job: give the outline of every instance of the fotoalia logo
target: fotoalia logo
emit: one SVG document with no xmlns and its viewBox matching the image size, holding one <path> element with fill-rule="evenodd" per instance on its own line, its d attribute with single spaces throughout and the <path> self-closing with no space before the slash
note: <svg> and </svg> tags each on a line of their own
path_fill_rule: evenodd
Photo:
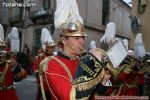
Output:
<svg viewBox="0 0 150 100">
<path fill-rule="evenodd" d="M 35 7 L 36 5 L 36 3 L 3 3 L 3 7 Z"/>
</svg>

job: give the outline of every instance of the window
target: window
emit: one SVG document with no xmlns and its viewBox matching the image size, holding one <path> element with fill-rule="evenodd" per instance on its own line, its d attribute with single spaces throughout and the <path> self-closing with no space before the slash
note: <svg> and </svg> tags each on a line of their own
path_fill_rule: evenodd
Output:
<svg viewBox="0 0 150 100">
<path fill-rule="evenodd" d="M 50 0 L 43 0 L 43 8 L 45 9 L 49 9 L 50 7 Z"/>
<path fill-rule="evenodd" d="M 35 29 L 34 32 L 34 39 L 33 50 L 33 54 L 36 55 L 37 51 L 40 49 L 41 45 L 40 36 L 41 38 L 41 29 Z"/>
<path fill-rule="evenodd" d="M 103 0 L 102 11 L 102 25 L 106 25 L 108 23 L 109 19 L 108 16 L 109 18 L 109 0 Z"/>
</svg>

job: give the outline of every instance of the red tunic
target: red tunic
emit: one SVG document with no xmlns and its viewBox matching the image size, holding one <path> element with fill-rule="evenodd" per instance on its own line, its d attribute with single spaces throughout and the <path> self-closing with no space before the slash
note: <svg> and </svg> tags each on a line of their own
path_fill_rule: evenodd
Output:
<svg viewBox="0 0 150 100">
<path fill-rule="evenodd" d="M 11 97 L 11 100 L 18 100 L 18 98 L 14 88 L 13 88 L 11 89 L 10 89 L 6 91 L 0 90 L 0 98 L 4 100 L 10 100 Z M 9 66 L 7 71 L 5 75 L 5 82 L 1 84 L 4 86 L 8 86 L 13 84 L 13 74 L 11 66 Z M 0 68 L 0 72 L 3 72 L 5 67 L 4 63 L 3 66 L 1 63 Z"/>
<path fill-rule="evenodd" d="M 133 71 L 129 73 L 124 72 L 120 73 L 120 74 L 117 81 L 113 83 L 112 93 L 109 93 L 113 95 L 126 96 L 139 96 L 139 89 L 138 85 L 141 85 L 139 84 L 143 85 L 144 83 L 144 74 L 139 74 L 138 71 Z"/>
<path fill-rule="evenodd" d="M 18 74 L 18 72 L 20 76 L 18 77 L 23 78 L 27 75 L 26 74 L 23 69 L 18 66 L 19 67 L 15 67 L 15 69 L 13 72 L 12 67 L 9 63 L 8 68 L 4 77 L 4 81 L 2 82 L 0 82 L 0 88 L 4 87 L 4 86 L 8 87 L 9 86 L 13 86 L 14 76 L 14 74 Z M 4 100 L 11 100 L 9 99 L 14 100 L 18 100 L 18 97 L 15 91 L 14 87 L 11 87 L 11 88 L 5 91 L 0 89 L 0 98 Z M 6 68 L 6 66 L 3 62 L 3 64 L 0 64 L 0 73 L 3 73 L 5 68 Z M 19 69 L 20 71 L 21 72 L 18 71 Z"/>
<path fill-rule="evenodd" d="M 68 74 L 60 64 L 53 59 L 49 61 L 48 64 L 48 69 L 45 74 L 48 82 L 49 87 L 50 85 L 49 89 L 51 90 L 52 96 L 52 100 L 58 100 L 56 99 L 63 100 L 70 100 L 70 93 L 72 85 L 70 80 Z M 55 55 L 55 57 L 63 62 L 68 68 L 71 73 L 72 77 L 74 77 L 79 61 L 78 59 L 72 60 L 66 57 L 61 57 L 57 55 L 56 57 Z"/>
<path fill-rule="evenodd" d="M 45 52 L 41 51 L 43 52 L 39 52 L 41 53 L 37 55 L 39 56 L 36 56 L 36 57 L 33 64 L 33 69 L 34 73 L 36 73 L 37 74 L 39 69 L 39 65 L 44 58 L 48 57 L 48 56 Z M 40 93 L 40 80 L 38 76 L 37 80 L 38 88 L 37 86 L 38 90 L 36 100 L 38 100 L 39 97 L 40 99 L 42 95 Z M 44 87 L 44 89 L 47 93 L 49 91 L 48 87 L 45 81 L 43 81 Z M 41 55 L 43 56 L 40 56 Z"/>
<path fill-rule="evenodd" d="M 117 95 L 123 96 L 121 95 L 128 96 L 139 96 L 139 85 L 143 85 L 144 83 L 144 74 L 138 72 L 137 66 L 139 66 L 140 65 L 138 60 L 137 59 L 132 57 L 133 56 L 127 56 L 125 60 L 123 62 L 120 67 L 124 66 L 125 67 L 124 71 L 123 71 L 120 73 L 118 78 L 116 82 L 113 83 L 113 85 L 112 89 L 114 93 L 112 94 Z"/>
</svg>

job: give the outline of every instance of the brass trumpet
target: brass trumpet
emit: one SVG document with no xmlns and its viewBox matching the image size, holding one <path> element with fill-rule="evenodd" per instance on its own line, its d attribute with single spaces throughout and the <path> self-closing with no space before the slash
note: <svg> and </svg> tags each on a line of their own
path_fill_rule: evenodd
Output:
<svg viewBox="0 0 150 100">
<path fill-rule="evenodd" d="M 99 48 L 96 48 L 97 53 L 99 53 L 97 52 L 101 53 L 101 62 L 105 65 L 105 69 L 109 70 L 111 75 L 112 75 L 114 81 L 117 80 L 117 79 L 119 75 L 125 68 L 125 66 L 120 68 L 121 67 L 115 68 L 114 68 L 106 52 L 103 50 Z M 97 55 L 98 55 L 99 54 L 97 54 Z"/>
<path fill-rule="evenodd" d="M 13 52 L 11 52 L 1 51 L 0 58 L 0 64 L 5 62 L 10 63 L 13 61 L 14 56 Z"/>
</svg>

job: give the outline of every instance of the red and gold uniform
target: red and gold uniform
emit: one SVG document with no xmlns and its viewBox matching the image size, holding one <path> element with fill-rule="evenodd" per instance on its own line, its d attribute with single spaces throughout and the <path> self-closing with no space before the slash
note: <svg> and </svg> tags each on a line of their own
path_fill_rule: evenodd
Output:
<svg viewBox="0 0 150 100">
<path fill-rule="evenodd" d="M 16 66 L 12 66 L 12 64 L 10 63 L 5 63 L 7 62 L 0 64 L 0 98 L 4 100 L 11 100 L 9 99 L 14 100 L 19 100 L 17 95 L 16 94 L 15 89 L 13 85 L 14 77 L 14 75 L 18 77 L 20 79 L 25 78 L 27 74 L 26 73 L 23 68 L 20 68 L 22 67 L 18 65 Z"/>
<path fill-rule="evenodd" d="M 46 76 L 46 78 L 48 82 L 47 82 L 50 87 L 49 88 L 51 92 L 52 96 L 52 100 L 58 100 L 56 99 L 66 100 L 70 100 L 70 93 L 72 86 L 70 78 L 68 75 L 68 74 L 65 70 L 63 66 L 60 66 L 62 65 L 55 60 L 53 59 L 48 62 L 48 69 L 45 74 Z M 78 66 L 79 60 L 77 59 L 73 59 L 69 56 L 68 56 L 65 54 L 58 52 L 58 55 L 54 56 L 61 61 L 67 66 L 69 71 L 71 72 L 71 76 L 74 77 L 76 69 L 77 69 L 77 64 Z"/>
<path fill-rule="evenodd" d="M 33 71 L 35 74 L 38 73 L 38 68 L 40 63 L 46 56 L 45 52 L 42 48 L 40 51 L 39 49 L 37 56 L 36 56 L 34 61 L 33 64 Z"/>
<path fill-rule="evenodd" d="M 116 78 L 115 82 L 113 82 L 112 90 L 110 94 L 111 95 L 127 96 L 139 96 L 140 94 L 139 85 L 143 85 L 144 83 L 144 73 L 139 72 L 139 70 L 136 70 L 135 67 L 138 67 L 134 65 L 136 64 L 135 57 L 133 60 L 132 57 L 130 57 L 130 64 L 125 64 L 119 67 L 125 67 L 123 71 L 119 74 L 117 80 Z"/>
<path fill-rule="evenodd" d="M 38 76 L 39 70 L 39 65 L 43 59 L 49 56 L 49 55 L 46 54 L 45 51 L 42 50 L 44 49 L 38 51 L 38 57 L 37 55 L 33 64 L 33 70 L 34 72 L 37 76 L 37 82 L 38 86 L 37 84 L 38 88 L 36 100 L 40 100 L 38 99 L 42 98 L 41 90 L 40 85 L 40 81 Z M 44 87 L 44 88 L 46 95 L 49 95 L 48 90 L 49 92 L 48 88 L 47 83 L 46 85 L 45 81 L 43 81 Z M 50 98 L 50 96 L 46 97 L 49 98 Z"/>
<path fill-rule="evenodd" d="M 57 55 L 53 57 L 45 59 L 46 61 L 47 59 L 46 66 L 43 67 L 45 74 L 45 78 L 47 83 L 49 87 L 48 87 L 51 92 L 52 98 L 52 100 L 71 100 L 69 99 L 73 96 L 71 95 L 72 93 L 72 82 L 75 77 L 75 73 L 76 73 L 79 62 L 78 56 L 77 58 L 74 58 L 66 54 L 62 51 L 59 51 Z"/>
</svg>

